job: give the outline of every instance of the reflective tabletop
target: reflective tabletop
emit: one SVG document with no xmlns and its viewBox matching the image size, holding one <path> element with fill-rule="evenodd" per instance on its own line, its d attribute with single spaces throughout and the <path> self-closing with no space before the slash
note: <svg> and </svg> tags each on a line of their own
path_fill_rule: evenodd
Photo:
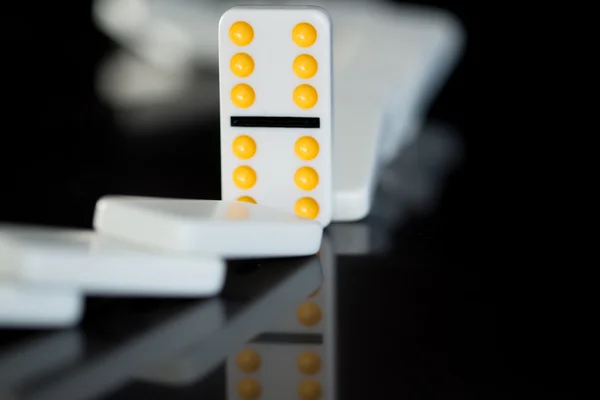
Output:
<svg viewBox="0 0 600 400">
<path fill-rule="evenodd" d="M 113 298 L 87 297 L 83 322 L 68 330 L 0 330 L 0 399 L 42 400 L 111 399 L 268 399 L 463 398 L 466 393 L 495 391 L 488 377 L 497 372 L 501 363 L 487 334 L 486 304 L 469 301 L 479 283 L 465 264 L 464 199 L 468 198 L 464 180 L 466 145 L 461 107 L 464 73 L 460 68 L 415 138 L 389 163 L 381 166 L 371 214 L 360 222 L 331 224 L 325 232 L 321 250 L 315 257 L 228 262 L 225 290 L 218 297 L 196 300 Z M 214 106 L 217 81 L 214 71 L 201 71 L 186 85 L 184 96 L 135 107 L 112 107 L 97 89 L 99 76 L 121 51 L 94 28 L 88 18 L 90 5 L 83 1 L 80 8 L 59 2 L 37 11 L 30 30 L 21 24 L 32 19 L 30 10 L 24 9 L 15 22 L 9 53 L 19 62 L 3 63 L 8 80 L 4 96 L 11 99 L 11 107 L 4 117 L 0 221 L 85 228 L 90 228 L 96 199 L 107 193 L 186 198 L 219 199 L 219 118 Z M 80 18 L 63 17 L 77 12 Z"/>
<path fill-rule="evenodd" d="M 213 399 L 277 398 L 328 399 L 348 398 L 357 393 L 385 393 L 391 385 L 414 385 L 413 378 L 428 379 L 448 370 L 436 370 L 445 362 L 443 344 L 435 342 L 445 322 L 442 314 L 448 293 L 440 290 L 440 279 L 449 277 L 438 267 L 452 264 L 438 263 L 445 250 L 432 231 L 421 226 L 439 210 L 444 178 L 459 167 L 462 159 L 461 145 L 457 134 L 446 125 L 431 123 L 426 126 L 415 141 L 382 170 L 372 213 L 364 222 L 333 224 L 327 228 L 319 255 L 313 257 L 228 262 L 227 286 L 219 297 L 202 300 L 88 298 L 83 322 L 75 329 L 59 331 L 26 331 L 0 330 L 0 398 L 37 399 L 64 399 L 189 398 L 201 396 Z M 381 373 L 390 374 L 384 384 L 377 377 Z M 418 233 L 410 233 L 411 223 Z"/>
</svg>

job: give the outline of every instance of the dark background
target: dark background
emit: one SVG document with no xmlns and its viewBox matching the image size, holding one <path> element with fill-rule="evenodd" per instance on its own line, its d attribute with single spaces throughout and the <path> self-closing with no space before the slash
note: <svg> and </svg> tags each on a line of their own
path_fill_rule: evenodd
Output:
<svg viewBox="0 0 600 400">
<path fill-rule="evenodd" d="M 425 398 L 474 398 L 538 396 L 543 392 L 574 394 L 579 390 L 577 383 L 576 339 L 563 333 L 574 318 L 553 288 L 540 289 L 520 255 L 510 255 L 510 232 L 503 235 L 505 246 L 495 246 L 491 252 L 482 242 L 496 241 L 494 222 L 495 207 L 481 208 L 479 190 L 486 177 L 472 164 L 479 150 L 477 138 L 490 130 L 477 114 L 475 105 L 488 101 L 475 90 L 482 84 L 480 58 L 482 52 L 481 21 L 475 2 L 441 1 L 409 2 L 437 6 L 456 13 L 467 29 L 468 43 L 465 57 L 431 110 L 431 118 L 455 126 L 467 149 L 465 163 L 448 178 L 439 207 L 431 215 L 415 217 L 395 231 L 395 249 L 386 257 L 374 259 L 353 258 L 339 272 L 339 306 L 340 356 L 340 398 L 390 397 Z M 3 120 L 0 145 L 1 173 L 0 220 L 90 228 L 94 203 L 102 194 L 117 193 L 215 199 L 219 197 L 218 116 L 201 126 L 191 126 L 157 138 L 129 138 L 119 133 L 111 114 L 94 95 L 93 79 L 96 66 L 114 45 L 93 27 L 89 0 L 70 1 L 11 4 L 6 7 L 1 27 Z M 489 223 L 485 230 L 472 224 L 474 217 Z M 198 131 L 212 132 L 199 138 Z"/>
</svg>

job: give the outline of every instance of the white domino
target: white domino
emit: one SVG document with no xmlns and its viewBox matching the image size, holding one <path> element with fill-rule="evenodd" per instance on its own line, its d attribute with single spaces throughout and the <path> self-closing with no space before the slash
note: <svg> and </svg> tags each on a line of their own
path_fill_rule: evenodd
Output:
<svg viewBox="0 0 600 400">
<path fill-rule="evenodd" d="M 222 199 L 230 201 L 240 199 L 276 208 L 318 221 L 322 226 L 330 224 L 332 212 L 332 26 L 330 17 L 324 9 L 316 7 L 270 7 L 248 6 L 231 8 L 222 15 L 219 25 L 219 56 Z"/>
<path fill-rule="evenodd" d="M 310 255 L 318 252 L 323 234 L 321 225 L 317 222 L 296 216 L 292 213 L 250 203 L 209 200 L 168 199 L 160 198 L 123 196 L 106 196 L 98 201 L 94 218 L 94 227 L 100 233 L 152 249 L 165 252 L 176 252 L 195 255 L 214 254 L 228 258 L 299 256 Z"/>
<path fill-rule="evenodd" d="M 380 168 L 395 157 L 418 133 L 431 103 L 455 66 L 460 57 L 464 43 L 464 30 L 456 18 L 443 11 L 406 5 L 402 6 L 377 1 L 367 8 L 360 20 L 360 27 L 362 44 L 347 68 L 336 74 L 335 92 L 336 102 L 335 108 L 334 191 L 334 221 L 357 221 L 367 216 L 370 211 Z"/>
<path fill-rule="evenodd" d="M 71 326 L 79 322 L 83 311 L 83 300 L 80 294 L 73 290 L 57 290 L 25 287 L 0 278 L 0 328 L 55 328 Z M 4 271 L 3 262 L 0 266 L 0 271 Z"/>
<path fill-rule="evenodd" d="M 157 254 L 98 234 L 92 231 L 26 226 L 0 225 L 0 260 L 2 260 L 2 272 L 15 281 L 29 287 L 71 291 L 76 290 L 91 294 L 110 295 L 134 295 L 191 297 L 216 295 L 224 285 L 226 267 L 224 261 L 216 256 L 194 256 Z M 71 301 L 65 294 L 59 294 L 57 302 L 61 304 Z"/>
</svg>

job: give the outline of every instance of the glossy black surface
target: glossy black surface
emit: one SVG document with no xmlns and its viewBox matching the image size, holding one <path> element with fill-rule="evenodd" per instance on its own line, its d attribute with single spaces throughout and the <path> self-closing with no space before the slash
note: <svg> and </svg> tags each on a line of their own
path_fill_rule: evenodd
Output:
<svg viewBox="0 0 600 400">
<path fill-rule="evenodd" d="M 187 385 L 196 381 L 201 382 L 204 376 L 219 366 L 230 350 L 263 333 L 264 327 L 270 325 L 275 317 L 293 308 L 322 284 L 322 267 L 318 257 L 229 263 L 227 284 L 220 297 L 200 301 L 164 300 L 89 299 L 84 320 L 77 328 L 55 332 L 0 331 L 0 393 L 28 399 L 93 398 L 108 394 L 111 399 L 114 391 L 129 384 L 135 378 L 153 380 L 156 374 L 162 379 L 171 373 L 162 371 L 164 366 L 178 365 L 182 358 L 191 359 L 192 376 L 177 374 L 177 367 L 171 372 Z"/>
<path fill-rule="evenodd" d="M 26 399 L 81 398 L 226 399 L 228 377 L 224 359 L 249 340 L 282 340 L 272 336 L 273 324 L 290 314 L 315 289 L 310 282 L 296 283 L 293 272 L 308 271 L 317 263 L 330 290 L 321 294 L 330 307 L 324 315 L 335 329 L 319 339 L 336 349 L 331 361 L 336 378 L 323 384 L 326 391 L 337 390 L 337 399 L 370 398 L 485 398 L 491 394 L 520 392 L 515 387 L 532 388 L 539 379 L 514 362 L 509 343 L 498 339 L 497 298 L 491 298 L 489 281 L 467 260 L 469 241 L 464 221 L 471 193 L 466 186 L 470 134 L 465 107 L 475 37 L 462 64 L 432 110 L 431 121 L 416 142 L 384 172 L 371 217 L 356 224 L 334 224 L 326 231 L 336 261 L 328 266 L 318 259 L 264 261 L 265 265 L 231 265 L 227 289 L 220 298 L 200 301 L 89 299 L 83 324 L 70 332 L 0 331 L 0 371 L 13 371 L 0 380 L 0 394 L 8 392 Z M 99 100 L 93 84 L 99 66 L 111 56 L 115 46 L 92 27 L 87 1 L 38 5 L 35 15 L 25 8 L 15 13 L 4 39 L 11 59 L 2 66 L 7 85 L 2 151 L 3 184 L 0 205 L 0 220 L 6 221 L 90 228 L 94 202 L 102 195 L 110 193 L 213 199 L 219 198 L 218 115 L 214 115 L 162 125 L 151 119 L 167 109 L 133 110 L 126 116 L 113 111 Z M 199 354 L 198 375 L 179 385 L 157 383 L 154 375 L 185 355 Z M 185 336 L 194 330 L 184 323 L 205 319 L 208 306 L 220 317 L 195 328 L 214 327 L 196 336 Z M 438 3 L 459 13 L 473 34 L 472 15 L 461 6 Z M 22 359 L 24 374 L 16 361 L 35 345 L 33 355 Z M 296 386 L 289 386 L 290 399 L 296 398 Z"/>
</svg>

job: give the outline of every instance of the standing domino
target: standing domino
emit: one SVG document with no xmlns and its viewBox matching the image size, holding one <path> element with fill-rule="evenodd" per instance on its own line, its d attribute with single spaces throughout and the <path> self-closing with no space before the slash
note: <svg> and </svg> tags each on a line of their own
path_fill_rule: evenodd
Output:
<svg viewBox="0 0 600 400">
<path fill-rule="evenodd" d="M 247 6 L 231 8 L 222 15 L 219 25 L 219 59 L 222 199 L 244 201 L 273 207 L 318 221 L 323 227 L 331 222 L 332 210 L 332 28 L 330 16 L 320 7 L 271 7 Z"/>
</svg>

